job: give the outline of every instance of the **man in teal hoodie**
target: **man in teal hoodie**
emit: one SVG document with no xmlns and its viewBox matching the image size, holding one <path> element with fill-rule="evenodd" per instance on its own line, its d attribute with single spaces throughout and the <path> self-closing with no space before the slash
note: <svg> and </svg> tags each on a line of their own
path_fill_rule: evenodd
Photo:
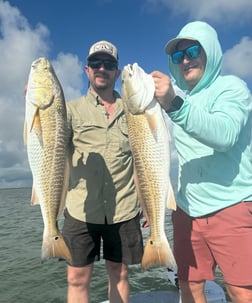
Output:
<svg viewBox="0 0 252 303">
<path fill-rule="evenodd" d="M 173 213 L 174 235 L 174 251 L 178 267 L 178 278 L 183 303 L 206 303 L 204 292 L 205 280 L 214 280 L 214 269 L 218 266 L 223 275 L 227 290 L 232 302 L 239 303 L 245 303 L 252 302 L 252 134 L 252 101 L 251 94 L 244 82 L 236 76 L 221 76 L 222 52 L 216 31 L 208 23 L 195 21 L 185 25 L 176 38 L 169 41 L 164 49 L 169 56 L 169 68 L 172 79 L 158 71 L 151 72 L 155 82 L 156 90 L 155 94 L 161 105 L 165 109 L 173 123 L 173 134 L 179 160 L 179 168 L 177 201 L 178 209 Z M 177 96 L 172 85 L 173 81 L 186 95 L 182 98 Z"/>
</svg>

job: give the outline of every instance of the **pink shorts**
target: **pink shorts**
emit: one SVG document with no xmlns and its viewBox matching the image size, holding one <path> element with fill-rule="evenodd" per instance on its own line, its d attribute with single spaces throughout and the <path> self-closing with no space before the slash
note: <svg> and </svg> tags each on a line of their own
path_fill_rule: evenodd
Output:
<svg viewBox="0 0 252 303">
<path fill-rule="evenodd" d="M 174 239 L 174 250 L 175 256 L 178 266 L 178 276 L 179 280 L 188 281 L 214 280 L 214 271 L 217 264 L 221 271 L 225 282 L 229 284 L 240 286 L 247 286 L 252 285 L 252 201 L 239 203 L 204 217 L 196 218 L 190 217 L 179 208 L 173 213 Z"/>
</svg>

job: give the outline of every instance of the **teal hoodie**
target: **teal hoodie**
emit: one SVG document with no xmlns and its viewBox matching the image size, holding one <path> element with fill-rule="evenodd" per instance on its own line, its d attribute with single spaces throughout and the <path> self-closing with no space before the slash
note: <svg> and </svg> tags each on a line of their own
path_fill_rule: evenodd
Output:
<svg viewBox="0 0 252 303">
<path fill-rule="evenodd" d="M 216 31 L 208 23 L 195 21 L 188 24 L 181 30 L 177 38 L 186 38 L 190 37 L 199 41 L 206 54 L 207 62 L 204 74 L 200 81 L 190 92 L 186 83 L 181 76 L 178 69 L 178 65 L 172 63 L 169 56 L 169 69 L 172 77 L 178 87 L 187 92 L 182 106 L 179 110 L 169 113 L 174 126 L 173 133 L 179 161 L 177 205 L 192 217 L 198 217 L 206 215 L 235 204 L 241 201 L 252 201 L 252 101 L 251 94 L 244 81 L 233 75 L 221 76 L 222 52 Z"/>
</svg>

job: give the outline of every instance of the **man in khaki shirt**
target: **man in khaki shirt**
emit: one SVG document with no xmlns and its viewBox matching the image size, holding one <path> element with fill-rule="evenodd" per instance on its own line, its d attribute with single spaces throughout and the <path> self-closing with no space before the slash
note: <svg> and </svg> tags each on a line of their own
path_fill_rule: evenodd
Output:
<svg viewBox="0 0 252 303">
<path fill-rule="evenodd" d="M 70 249 L 73 260 L 68 266 L 68 303 L 89 303 L 89 288 L 94 262 L 100 259 L 100 251 L 101 239 L 103 242 L 103 256 L 106 261 L 106 266 L 109 278 L 108 292 L 110 303 L 129 303 L 128 265 L 140 263 L 143 251 L 143 244 L 139 218 L 140 208 L 133 178 L 133 160 L 129 144 L 127 127 L 121 98 L 114 89 L 115 83 L 121 73 L 118 67 L 118 52 L 114 45 L 106 41 L 100 41 L 92 45 L 89 52 L 85 69 L 90 85 L 87 95 L 67 103 L 69 128 L 71 132 L 70 152 L 70 184 L 66 202 L 65 219 L 63 229 L 63 235 Z"/>
</svg>

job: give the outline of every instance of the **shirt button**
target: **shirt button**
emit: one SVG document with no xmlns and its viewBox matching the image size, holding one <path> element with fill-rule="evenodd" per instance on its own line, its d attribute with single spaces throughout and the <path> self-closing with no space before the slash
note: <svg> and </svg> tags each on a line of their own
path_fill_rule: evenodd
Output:
<svg viewBox="0 0 252 303">
<path fill-rule="evenodd" d="M 107 202 L 107 200 L 104 200 L 105 205 Z"/>
</svg>

